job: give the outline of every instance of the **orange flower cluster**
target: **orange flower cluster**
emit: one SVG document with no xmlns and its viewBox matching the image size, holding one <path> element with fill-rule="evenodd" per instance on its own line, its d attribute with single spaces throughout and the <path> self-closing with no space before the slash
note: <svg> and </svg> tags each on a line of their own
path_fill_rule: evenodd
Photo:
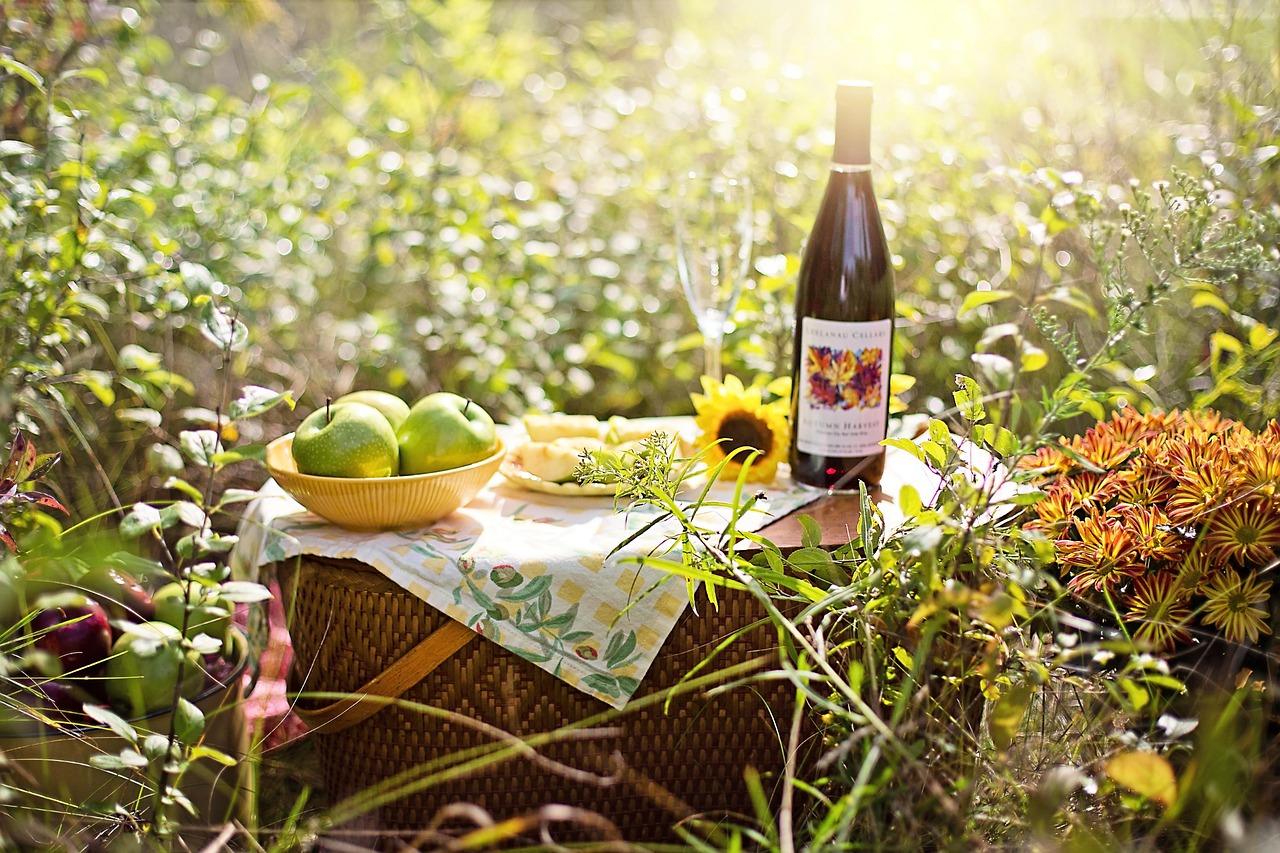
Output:
<svg viewBox="0 0 1280 853">
<path fill-rule="evenodd" d="M 1257 641 L 1260 634 L 1271 634 L 1269 603 L 1272 581 L 1262 579 L 1276 569 L 1280 542 L 1280 422 L 1273 421 L 1259 433 L 1212 411 L 1141 414 L 1128 407 L 1083 434 L 1023 458 L 1018 467 L 1034 471 L 1046 496 L 1034 506 L 1035 516 L 1026 526 L 1041 531 L 1054 541 L 1057 562 L 1070 591 L 1082 597 L 1109 596 L 1132 626 L 1134 636 L 1161 650 L 1189 640 L 1195 623 L 1214 630 L 1231 642 Z"/>
</svg>

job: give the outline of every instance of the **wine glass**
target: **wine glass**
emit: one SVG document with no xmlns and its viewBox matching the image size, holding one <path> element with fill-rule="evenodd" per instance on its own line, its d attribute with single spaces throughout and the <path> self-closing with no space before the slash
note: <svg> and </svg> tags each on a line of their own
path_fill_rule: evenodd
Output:
<svg viewBox="0 0 1280 853">
<path fill-rule="evenodd" d="M 717 173 L 707 174 L 691 172 L 681 176 L 677 184 L 675 202 L 675 241 L 678 274 L 687 300 L 704 340 L 705 374 L 718 381 L 722 378 L 721 349 L 727 326 L 741 294 L 748 271 L 753 240 L 751 186 L 746 178 Z"/>
</svg>

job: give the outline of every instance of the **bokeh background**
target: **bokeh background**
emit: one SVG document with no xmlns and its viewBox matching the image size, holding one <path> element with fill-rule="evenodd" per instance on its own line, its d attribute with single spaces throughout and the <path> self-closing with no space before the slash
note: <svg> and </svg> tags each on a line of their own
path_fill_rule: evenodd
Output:
<svg viewBox="0 0 1280 853">
<path fill-rule="evenodd" d="M 1162 229 L 1186 230 L 1177 205 L 1189 186 L 1203 193 L 1207 220 L 1255 215 L 1275 229 L 1280 29 L 1275 2 L 1104 2 L 745 0 L 570 2 L 495 0 L 221 0 L 105 3 L 4 1 L 3 47 L 55 85 L 51 99 L 13 73 L 0 79 L 5 183 L 0 416 L 52 437 L 72 458 L 77 482 L 62 487 L 79 507 L 100 509 L 158 489 L 176 430 L 215 417 L 244 383 L 295 392 L 300 406 L 244 425 L 243 442 L 274 438 L 312 407 L 354 388 L 384 388 L 411 399 L 439 388 L 465 393 L 506 419 L 532 409 L 631 415 L 686 413 L 701 370 L 701 343 L 675 279 L 668 194 L 670 177 L 693 163 L 736 163 L 759 187 L 753 276 L 726 343 L 726 369 L 748 379 L 786 372 L 796 268 L 826 178 L 837 79 L 860 76 L 876 84 L 872 155 L 900 293 L 895 371 L 916 381 L 900 398 L 907 411 L 945 413 L 958 372 L 1033 409 L 1041 390 L 1074 368 L 1042 335 L 1044 321 L 1089 343 L 1108 334 L 1103 290 L 1122 280 L 1140 294 Z M 1274 337 L 1280 293 L 1275 253 L 1234 257 L 1228 249 L 1181 277 L 1122 358 L 1104 365 L 1100 381 L 1117 400 L 1167 408 L 1207 402 L 1250 422 L 1280 413 Z M 245 334 L 227 363 L 198 331 L 211 303 L 231 307 Z M 1122 252 L 1128 213 L 1153 197 L 1152 246 Z M 57 185 L 70 203 L 34 211 L 44 181 Z"/>
</svg>

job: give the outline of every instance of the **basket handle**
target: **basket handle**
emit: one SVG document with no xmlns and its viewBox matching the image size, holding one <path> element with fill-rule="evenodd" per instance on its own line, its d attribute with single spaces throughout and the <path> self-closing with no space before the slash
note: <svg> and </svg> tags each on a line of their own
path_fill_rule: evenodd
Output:
<svg viewBox="0 0 1280 853">
<path fill-rule="evenodd" d="M 310 710 L 295 707 L 294 712 L 314 732 L 333 735 L 367 719 L 424 678 L 429 673 L 478 635 L 475 630 L 451 618 L 446 618 L 445 623 L 430 634 L 383 671 L 353 693 L 324 707 Z"/>
</svg>

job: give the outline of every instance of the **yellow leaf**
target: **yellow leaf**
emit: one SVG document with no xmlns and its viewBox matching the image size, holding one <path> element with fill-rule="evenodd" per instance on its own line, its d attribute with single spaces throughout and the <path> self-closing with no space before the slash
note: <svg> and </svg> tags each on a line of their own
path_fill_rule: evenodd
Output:
<svg viewBox="0 0 1280 853">
<path fill-rule="evenodd" d="M 993 743 L 998 750 L 1003 752 L 1011 746 L 1024 717 L 1033 695 L 1032 688 L 1028 685 L 1017 685 L 1008 689 L 993 706 L 988 716 L 988 729 Z"/>
<path fill-rule="evenodd" d="M 1200 291 L 1193 296 L 1191 302 L 1192 308 L 1209 307 L 1225 315 L 1230 316 L 1232 312 L 1229 306 L 1225 301 L 1218 293 L 1209 291 Z"/>
<path fill-rule="evenodd" d="M 1045 367 L 1048 363 L 1049 359 L 1047 354 L 1044 350 L 1024 341 L 1021 354 L 1021 369 L 1025 372 L 1035 372 Z"/>
<path fill-rule="evenodd" d="M 1015 295 L 1013 291 L 1007 290 L 985 290 L 981 291 L 973 291 L 966 295 L 957 314 L 958 319 L 982 306 L 1007 299 Z"/>
<path fill-rule="evenodd" d="M 1275 341 L 1278 331 L 1261 323 L 1257 323 L 1249 332 L 1249 345 L 1252 350 L 1256 351 L 1260 351 L 1271 345 Z"/>
<path fill-rule="evenodd" d="M 1104 773 L 1118 784 L 1167 807 L 1171 806 L 1177 798 L 1177 780 L 1172 767 L 1166 759 L 1151 752 L 1131 751 L 1116 755 L 1104 763 Z"/>
</svg>

